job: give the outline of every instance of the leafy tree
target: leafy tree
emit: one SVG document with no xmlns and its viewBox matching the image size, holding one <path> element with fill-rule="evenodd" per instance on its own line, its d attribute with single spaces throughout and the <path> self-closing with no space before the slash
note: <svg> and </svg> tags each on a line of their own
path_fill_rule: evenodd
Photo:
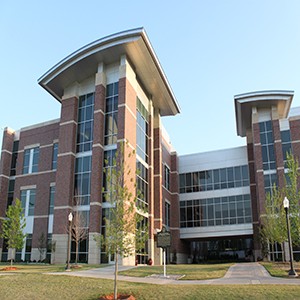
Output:
<svg viewBox="0 0 300 300">
<path fill-rule="evenodd" d="M 23 248 L 24 243 L 26 236 L 23 232 L 26 225 L 25 217 L 24 217 L 22 205 L 20 200 L 16 199 L 14 204 L 9 206 L 6 212 L 6 218 L 2 222 L 2 230 L 1 237 L 6 239 L 7 241 L 8 248 L 14 249 L 14 250 Z M 11 266 L 13 262 L 13 258 L 11 256 Z"/>
<path fill-rule="evenodd" d="M 272 245 L 276 242 L 282 245 L 283 252 L 284 250 L 283 244 L 287 237 L 287 229 L 285 212 L 283 206 L 283 200 L 285 196 L 289 199 L 290 206 L 289 207 L 290 226 L 293 245 L 300 245 L 300 225 L 299 210 L 300 212 L 299 200 L 300 192 L 299 194 L 298 184 L 300 180 L 299 166 L 298 159 L 294 157 L 291 153 L 287 153 L 287 170 L 284 187 L 273 186 L 271 195 L 269 192 L 266 196 L 265 207 L 265 214 L 261 216 L 262 225 L 261 232 L 263 239 Z"/>
<path fill-rule="evenodd" d="M 38 250 L 40 254 L 40 261 L 42 262 L 44 258 L 45 260 L 45 255 L 47 248 L 47 240 L 43 231 L 38 239 Z"/>
<path fill-rule="evenodd" d="M 147 232 L 147 226 L 143 220 L 144 207 L 136 207 L 137 198 L 142 196 L 134 183 L 136 175 L 132 173 L 126 161 L 135 160 L 134 151 L 128 150 L 129 146 L 125 147 L 125 143 L 120 143 L 112 162 L 105 161 L 105 166 L 113 166 L 104 168 L 106 180 L 106 189 L 102 189 L 105 193 L 106 201 L 110 203 L 109 213 L 105 217 L 105 235 L 97 236 L 93 237 L 98 243 L 99 248 L 104 246 L 107 254 L 114 256 L 115 262 L 114 297 L 117 300 L 118 263 L 119 256 L 124 257 L 131 256 L 145 247 L 145 243 L 148 237 Z M 124 153 L 126 149 L 128 154 Z"/>
<path fill-rule="evenodd" d="M 79 246 L 80 242 L 87 238 L 88 233 L 87 235 L 86 221 L 81 211 L 78 211 L 78 209 L 75 209 L 73 214 L 73 218 L 71 228 L 71 237 L 73 241 L 74 241 L 76 246 L 75 263 L 77 266 L 78 260 Z"/>
</svg>

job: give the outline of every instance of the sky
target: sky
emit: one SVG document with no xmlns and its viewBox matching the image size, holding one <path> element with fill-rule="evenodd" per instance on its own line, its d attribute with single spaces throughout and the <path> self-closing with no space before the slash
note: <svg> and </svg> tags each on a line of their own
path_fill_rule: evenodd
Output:
<svg viewBox="0 0 300 300">
<path fill-rule="evenodd" d="M 245 138 L 238 137 L 236 133 L 234 102 L 234 95 L 248 92 L 266 90 L 292 90 L 296 93 L 291 107 L 300 106 L 300 1 L 282 0 L 235 0 L 191 0 L 179 1 L 163 0 L 140 1 L 60 0 L 43 1 L 35 0 L 16 0 L 12 1 L 0 1 L 0 135 L 0 148 L 2 143 L 3 128 L 8 127 L 16 130 L 26 126 L 59 118 L 60 114 L 60 103 L 38 85 L 37 80 L 53 66 L 68 55 L 90 42 L 114 33 L 133 28 L 144 27 L 181 108 L 181 114 L 163 118 L 163 123 L 177 152 L 181 155 L 234 147 L 245 145 Z"/>
</svg>

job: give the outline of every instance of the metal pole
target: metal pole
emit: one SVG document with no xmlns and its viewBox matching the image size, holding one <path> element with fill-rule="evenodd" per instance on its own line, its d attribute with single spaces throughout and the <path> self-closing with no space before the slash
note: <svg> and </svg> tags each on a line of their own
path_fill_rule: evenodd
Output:
<svg viewBox="0 0 300 300">
<path fill-rule="evenodd" d="M 166 253 L 165 249 L 167 248 L 163 248 L 163 252 L 164 264 L 164 277 L 166 277 Z"/>
<path fill-rule="evenodd" d="M 291 276 L 298 276 L 294 269 L 293 264 L 293 255 L 292 244 L 290 230 L 290 225 L 288 212 L 288 208 L 286 207 L 285 206 L 286 218 L 287 225 L 288 241 L 289 246 L 290 264 L 290 269 L 288 275 Z"/>
<path fill-rule="evenodd" d="M 69 228 L 68 237 L 68 241 L 67 256 L 68 254 L 67 262 L 67 266 L 66 271 L 70 271 L 71 270 L 70 265 L 71 248 L 71 222 L 69 219 Z"/>
</svg>

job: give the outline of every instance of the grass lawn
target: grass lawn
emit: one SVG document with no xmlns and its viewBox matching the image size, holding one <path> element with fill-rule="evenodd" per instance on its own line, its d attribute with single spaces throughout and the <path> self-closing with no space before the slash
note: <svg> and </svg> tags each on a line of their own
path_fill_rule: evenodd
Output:
<svg viewBox="0 0 300 300">
<path fill-rule="evenodd" d="M 0 283 L 1 299 L 13 300 L 20 299 L 53 299 L 58 300 L 63 299 L 65 300 L 70 299 L 74 300 L 97 299 L 101 295 L 111 294 L 113 290 L 113 281 L 109 280 L 89 278 L 84 278 L 68 276 L 63 276 L 47 275 L 39 273 L 16 273 L 13 275 L 6 275 L 0 276 Z M 295 286 L 281 285 L 276 286 L 270 285 L 266 286 L 262 285 L 229 285 L 223 286 L 201 285 L 159 285 L 119 282 L 119 293 L 132 294 L 139 300 L 168 299 L 189 299 L 193 300 L 198 299 L 220 299 L 224 300 L 247 299 L 286 299 L 287 294 L 291 299 L 300 299 L 300 286 Z"/>
<path fill-rule="evenodd" d="M 290 263 L 288 262 L 260 262 L 260 264 L 264 266 L 271 275 L 272 276 L 279 277 L 283 277 L 288 278 L 288 272 L 290 269 Z M 298 262 L 294 262 L 294 268 L 296 272 L 300 275 L 300 263 Z M 300 277 L 299 279 L 299 284 L 300 282 Z"/>
<path fill-rule="evenodd" d="M 224 276 L 231 265 L 234 265 L 231 263 L 225 263 L 223 264 L 202 264 L 204 265 L 199 264 L 193 265 L 195 264 L 179 265 L 166 265 L 166 271 L 167 275 L 185 275 L 180 279 L 185 280 L 202 280 L 220 278 Z M 163 266 L 144 266 L 120 272 L 119 274 L 121 275 L 137 277 L 145 277 L 149 276 L 153 274 L 163 274 Z"/>
<path fill-rule="evenodd" d="M 28 264 L 24 263 L 16 263 L 12 265 L 18 269 L 14 271 L 8 271 L 11 273 L 35 273 L 56 272 L 60 272 L 65 271 L 65 269 L 66 265 L 64 264 L 50 265 L 49 264 L 35 263 Z M 75 270 L 75 271 L 84 270 L 88 269 L 95 268 L 105 267 L 107 265 L 98 265 L 78 264 L 78 268 L 74 268 L 74 265 L 71 264 L 71 268 Z M 10 264 L 4 263 L 0 263 L 0 275 L 5 273 L 2 268 L 9 267 L 10 267 Z"/>
</svg>

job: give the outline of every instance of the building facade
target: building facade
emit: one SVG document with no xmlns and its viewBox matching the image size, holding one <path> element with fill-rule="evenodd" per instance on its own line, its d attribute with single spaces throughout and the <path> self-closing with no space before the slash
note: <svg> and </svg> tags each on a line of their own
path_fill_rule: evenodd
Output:
<svg viewBox="0 0 300 300">
<path fill-rule="evenodd" d="M 246 138 L 248 144 L 243 147 L 182 156 L 177 155 L 162 125 L 162 116 L 175 116 L 181 110 L 159 62 L 143 28 L 139 28 L 112 35 L 96 41 L 71 54 L 56 65 L 39 79 L 39 84 L 61 103 L 61 114 L 59 119 L 16 130 L 4 129 L 0 169 L 0 218 L 4 218 L 7 207 L 17 198 L 21 200 L 26 220 L 26 240 L 24 248 L 17 250 L 16 260 L 35 261 L 46 259 L 55 263 L 65 262 L 67 258 L 67 229 L 69 212 L 76 212 L 82 216 L 87 235 L 79 246 L 79 261 L 91 263 L 105 263 L 114 261 L 94 242 L 94 237 L 106 232 L 104 219 L 110 208 L 105 195 L 108 182 L 105 174 L 113 167 L 112 159 L 120 142 L 126 141 L 131 149 L 135 150 L 134 156 L 126 162 L 136 177 L 134 182 L 142 193 L 136 201 L 147 208 L 144 217 L 149 229 L 149 238 L 144 252 L 132 257 L 122 259 L 122 264 L 146 263 L 150 257 L 156 265 L 162 263 L 162 250 L 156 247 L 156 236 L 164 225 L 171 234 L 171 247 L 167 250 L 168 262 L 186 263 L 192 261 L 196 263 L 204 260 L 230 258 L 244 260 L 257 259 L 262 255 L 259 237 L 260 216 L 263 212 L 265 192 L 269 190 L 273 182 L 283 184 L 285 152 L 291 148 L 296 156 L 300 156 L 300 111 L 290 109 L 293 96 L 292 91 L 279 91 L 257 92 L 235 96 L 237 134 Z M 0 240 L 1 261 L 7 260 L 9 253 L 5 241 Z M 72 245 L 72 259 L 75 252 Z M 134 183 L 130 188 L 135 191 Z"/>
</svg>

